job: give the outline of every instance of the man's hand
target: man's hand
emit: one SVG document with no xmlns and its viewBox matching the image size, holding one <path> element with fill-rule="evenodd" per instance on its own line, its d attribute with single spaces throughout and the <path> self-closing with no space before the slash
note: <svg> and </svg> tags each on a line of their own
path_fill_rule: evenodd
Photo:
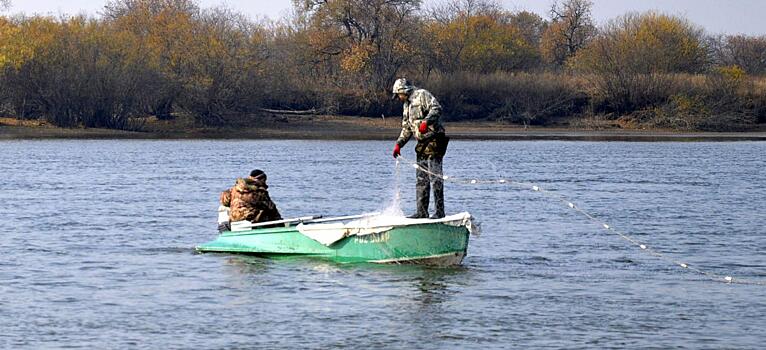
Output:
<svg viewBox="0 0 766 350">
<path fill-rule="evenodd" d="M 401 155 L 400 154 L 401 149 L 400 146 L 397 144 L 396 144 L 393 151 L 393 157 L 396 158 Z"/>
<path fill-rule="evenodd" d="M 427 123 L 425 120 L 421 122 L 419 126 L 419 131 L 421 134 L 426 133 L 427 129 Z"/>
</svg>

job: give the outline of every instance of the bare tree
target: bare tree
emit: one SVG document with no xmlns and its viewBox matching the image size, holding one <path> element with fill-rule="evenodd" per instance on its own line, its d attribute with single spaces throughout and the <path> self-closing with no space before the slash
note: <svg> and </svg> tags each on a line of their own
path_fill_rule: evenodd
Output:
<svg viewBox="0 0 766 350">
<path fill-rule="evenodd" d="M 408 48 L 412 30 L 418 27 L 413 24 L 415 11 L 419 8 L 420 0 L 373 0 L 369 1 L 355 0 L 307 0 L 302 3 L 303 9 L 312 23 L 315 50 L 320 57 L 335 56 L 346 60 L 346 67 L 355 68 L 350 70 L 365 73 L 352 80 L 362 83 L 367 90 L 374 91 L 391 84 L 400 70 L 412 56 L 404 54 L 402 48 Z"/>
<path fill-rule="evenodd" d="M 498 13 L 502 11 L 501 5 L 494 0 L 452 0 L 451 2 L 433 6 L 427 11 L 432 19 L 440 23 L 445 24 L 455 21 L 460 17 L 467 18 L 477 14 Z"/>
<path fill-rule="evenodd" d="M 11 4 L 11 1 L 9 0 L 0 0 L 0 10 L 4 10 L 10 8 Z"/>
<path fill-rule="evenodd" d="M 101 13 L 107 18 L 114 19 L 144 10 L 152 15 L 156 15 L 165 11 L 171 10 L 173 12 L 191 13 L 198 12 L 199 8 L 194 0 L 109 0 Z"/>
<path fill-rule="evenodd" d="M 708 43 L 712 56 L 712 60 L 717 64 L 723 66 L 737 66 L 741 68 L 749 74 L 758 75 L 766 74 L 766 36 L 729 35 L 711 38 Z"/>
<path fill-rule="evenodd" d="M 586 45 L 589 40 L 593 37 L 596 31 L 591 12 L 592 4 L 591 0 L 567 0 L 563 2 L 555 1 L 550 10 L 551 23 L 545 34 L 542 46 L 544 55 L 549 62 L 555 63 L 561 65 L 569 58 L 575 55 L 575 53 Z"/>
<path fill-rule="evenodd" d="M 252 93 L 262 87 L 260 69 L 268 55 L 263 44 L 263 34 L 260 26 L 251 22 L 244 16 L 225 8 L 216 8 L 203 11 L 193 30 L 196 42 L 189 48 L 192 53 L 185 63 L 185 74 L 180 77 L 184 87 L 179 102 L 180 107 L 191 112 L 199 122 L 205 125 L 222 125 L 226 123 L 226 116 L 235 113 L 245 113 L 252 109 L 259 102 L 260 96 Z"/>
</svg>

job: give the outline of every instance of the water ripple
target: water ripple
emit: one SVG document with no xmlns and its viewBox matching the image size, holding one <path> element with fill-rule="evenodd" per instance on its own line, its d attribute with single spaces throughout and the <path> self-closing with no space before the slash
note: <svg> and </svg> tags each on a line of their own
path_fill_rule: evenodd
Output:
<svg viewBox="0 0 766 350">
<path fill-rule="evenodd" d="M 2 141 L 0 156 L 0 203 L 3 258 L 0 262 L 0 348 L 313 348 L 457 349 L 470 348 L 760 348 L 766 322 L 766 291 L 763 287 L 719 284 L 653 258 L 537 193 L 507 187 L 446 185 L 447 209 L 451 212 L 469 210 L 483 222 L 484 234 L 472 240 L 463 266 L 443 269 L 418 266 L 339 264 L 313 259 L 277 259 L 221 254 L 197 254 L 192 247 L 216 236 L 215 212 L 218 193 L 255 167 L 268 171 L 272 196 L 285 216 L 349 214 L 374 211 L 393 197 L 394 171 L 386 142 L 274 141 Z M 513 179 L 533 182 L 572 199 L 611 224 L 675 258 L 716 273 L 756 279 L 766 279 L 766 232 L 763 227 L 766 198 L 766 143 L 478 142 L 454 141 L 445 162 L 445 171 L 452 176 Z M 403 211 L 414 210 L 414 173 L 401 171 Z"/>
</svg>

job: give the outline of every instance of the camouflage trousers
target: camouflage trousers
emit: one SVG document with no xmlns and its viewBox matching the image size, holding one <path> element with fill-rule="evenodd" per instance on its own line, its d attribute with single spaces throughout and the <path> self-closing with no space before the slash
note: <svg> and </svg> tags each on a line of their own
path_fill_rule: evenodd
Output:
<svg viewBox="0 0 766 350">
<path fill-rule="evenodd" d="M 442 176 L 443 172 L 442 167 L 442 157 L 431 157 L 419 154 L 417 156 L 417 163 L 419 167 L 416 174 L 417 178 L 416 184 L 417 206 L 417 211 L 415 215 L 418 217 L 428 217 L 428 210 L 430 199 L 431 188 L 433 188 L 435 208 L 435 212 L 434 217 L 445 217 L 444 200 L 444 181 Z M 425 168 L 428 172 L 421 170 Z M 429 173 L 437 174 L 439 175 L 432 175 Z"/>
</svg>

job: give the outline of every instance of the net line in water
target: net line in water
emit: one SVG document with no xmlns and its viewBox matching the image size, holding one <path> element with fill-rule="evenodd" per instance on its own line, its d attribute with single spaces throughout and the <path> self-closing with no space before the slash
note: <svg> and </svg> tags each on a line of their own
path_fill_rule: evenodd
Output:
<svg viewBox="0 0 766 350">
<path fill-rule="evenodd" d="M 692 271 L 704 276 L 714 281 L 732 284 L 741 284 L 766 286 L 766 282 L 745 279 L 739 278 L 735 278 L 730 275 L 723 275 L 709 272 L 675 259 L 659 251 L 652 248 L 648 245 L 619 230 L 581 208 L 565 196 L 557 193 L 546 190 L 532 183 L 515 181 L 509 178 L 500 177 L 497 179 L 492 180 L 473 178 L 465 178 L 453 177 L 442 174 L 437 174 L 400 155 L 397 159 L 397 174 L 398 172 L 398 159 L 402 160 L 418 170 L 433 176 L 440 177 L 446 182 L 461 184 L 475 185 L 482 184 L 509 185 L 528 190 L 540 193 L 545 196 L 559 201 L 563 203 L 570 209 L 580 214 L 603 229 L 616 235 L 640 249 L 642 251 L 668 263 L 675 265 L 683 269 Z"/>
</svg>

